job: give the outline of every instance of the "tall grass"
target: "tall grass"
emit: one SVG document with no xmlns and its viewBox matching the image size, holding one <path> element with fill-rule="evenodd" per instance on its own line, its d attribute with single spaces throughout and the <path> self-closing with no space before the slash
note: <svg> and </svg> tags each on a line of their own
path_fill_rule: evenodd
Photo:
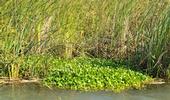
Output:
<svg viewBox="0 0 170 100">
<path fill-rule="evenodd" d="M 1 5 L 0 12 L 1 10 L 0 29 L 0 63 L 2 69 L 6 69 L 6 67 L 11 70 L 14 69 L 19 69 L 23 61 L 23 57 L 33 54 L 49 54 L 53 55 L 57 57 L 72 58 L 76 56 L 82 56 L 86 55 L 96 57 L 108 58 L 117 59 L 125 59 L 131 61 L 135 65 L 142 69 L 146 69 L 150 73 L 159 74 L 157 75 L 165 74 L 166 70 L 170 62 L 170 4 L 169 0 L 106 0 L 102 1 L 98 0 L 3 0 L 0 4 Z M 11 75 L 11 77 L 16 77 L 19 75 Z"/>
</svg>

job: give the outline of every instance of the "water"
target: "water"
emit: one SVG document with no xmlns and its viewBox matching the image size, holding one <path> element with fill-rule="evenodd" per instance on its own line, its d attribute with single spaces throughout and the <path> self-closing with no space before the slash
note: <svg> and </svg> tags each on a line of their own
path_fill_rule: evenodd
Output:
<svg viewBox="0 0 170 100">
<path fill-rule="evenodd" d="M 142 90 L 131 90 L 125 91 L 121 93 L 117 94 L 112 92 L 103 92 L 105 91 L 99 92 L 86 92 L 74 91 L 66 90 L 54 89 L 52 90 L 41 86 L 36 84 L 20 84 L 16 85 L 4 85 L 0 86 L 0 100 L 170 100 L 170 84 L 159 85 L 155 85 Z"/>
</svg>

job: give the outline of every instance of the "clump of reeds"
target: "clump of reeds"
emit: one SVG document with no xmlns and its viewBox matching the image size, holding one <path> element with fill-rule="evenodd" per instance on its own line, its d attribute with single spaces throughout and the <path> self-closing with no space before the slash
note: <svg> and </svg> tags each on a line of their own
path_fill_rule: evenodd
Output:
<svg viewBox="0 0 170 100">
<path fill-rule="evenodd" d="M 1 10 L 0 39 L 0 53 L 1 57 L 0 61 L 2 62 L 5 56 L 9 55 L 13 55 L 16 57 L 26 56 L 32 54 L 51 54 L 58 57 L 71 58 L 75 56 L 80 56 L 87 55 L 97 57 L 109 58 L 116 59 L 127 59 L 143 69 L 147 69 L 151 73 L 156 73 L 160 75 L 168 68 L 170 51 L 170 43 L 169 45 L 170 37 L 170 4 L 169 0 L 128 0 L 124 1 L 118 0 L 105 0 L 103 1 L 95 0 L 44 0 L 3 0 L 0 5 L 1 5 L 0 12 Z M 12 62 L 9 66 L 13 66 Z"/>
</svg>

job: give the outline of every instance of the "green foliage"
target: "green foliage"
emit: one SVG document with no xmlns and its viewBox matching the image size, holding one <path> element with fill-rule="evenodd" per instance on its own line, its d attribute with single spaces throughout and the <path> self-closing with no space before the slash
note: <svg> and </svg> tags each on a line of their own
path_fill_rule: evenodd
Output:
<svg viewBox="0 0 170 100">
<path fill-rule="evenodd" d="M 20 67 L 20 77 L 23 78 L 29 79 L 32 78 L 45 78 L 43 77 L 47 74 L 47 70 L 51 67 L 50 65 L 52 57 L 40 55 L 29 55 L 31 56 L 27 56 L 24 58 L 24 62 Z"/>
<path fill-rule="evenodd" d="M 51 66 L 48 72 L 49 72 L 47 76 L 45 77 L 44 82 L 46 85 L 51 86 L 55 86 L 59 88 L 69 89 L 90 91 L 95 90 L 110 90 L 117 91 L 117 92 L 125 89 L 133 87 L 134 88 L 141 88 L 143 84 L 150 81 L 151 79 L 150 77 L 146 76 L 141 73 L 133 71 L 128 67 L 124 65 L 114 63 L 113 61 L 97 59 L 85 58 L 76 58 L 71 60 L 55 59 L 52 61 Z"/>
<path fill-rule="evenodd" d="M 11 58 L 11 62 L 7 62 L 10 59 L 4 59 L 3 64 L 6 62 L 6 66 L 1 68 L 8 68 L 6 69 L 1 69 L 3 73 L 2 77 L 3 76 L 7 76 L 16 72 L 9 71 L 9 68 L 10 70 L 12 64 L 20 64 L 19 67 L 17 74 L 18 74 L 18 78 L 24 79 L 39 78 L 43 79 L 43 82 L 45 85 L 58 87 L 59 88 L 70 89 L 87 91 L 92 90 L 90 91 L 97 90 L 110 90 L 118 92 L 119 91 L 130 88 L 140 88 L 147 82 L 151 81 L 150 77 L 143 74 L 142 73 L 133 71 L 130 66 L 126 65 L 122 62 L 114 61 L 110 59 L 106 60 L 106 59 L 93 58 L 85 57 L 76 57 L 72 59 L 68 59 L 58 58 L 48 55 L 30 55 L 22 58 L 20 57 L 15 58 Z M 15 77 L 13 76 L 12 78 L 16 78 L 16 75 Z M 16 61 L 20 61 L 21 62 L 16 62 Z"/>
<path fill-rule="evenodd" d="M 41 58 L 28 58 L 32 55 L 51 55 L 68 59 L 73 58 L 76 56 L 88 56 L 100 58 L 106 58 L 126 60 L 137 68 L 147 72 L 155 76 L 167 76 L 169 72 L 170 54 L 170 1 L 168 0 L 102 0 L 32 0 L 1 0 L 0 5 L 0 11 L 1 15 L 0 22 L 0 75 L 3 76 L 19 77 L 17 73 L 24 73 L 28 71 L 28 75 L 34 76 L 37 72 L 37 78 L 41 72 L 40 77 L 45 75 L 45 70 L 51 67 L 44 67 L 44 60 L 38 60 Z M 35 63 L 38 67 L 33 68 Z M 38 62 L 32 62 L 33 59 Z M 32 70 L 34 69 L 40 69 L 38 70 Z"/>
</svg>

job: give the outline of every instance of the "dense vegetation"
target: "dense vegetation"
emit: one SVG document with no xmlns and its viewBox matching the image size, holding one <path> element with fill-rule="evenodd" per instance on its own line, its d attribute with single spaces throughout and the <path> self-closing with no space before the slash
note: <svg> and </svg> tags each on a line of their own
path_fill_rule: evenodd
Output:
<svg viewBox="0 0 170 100">
<path fill-rule="evenodd" d="M 45 79 L 45 83 L 46 83 L 48 87 L 49 85 L 56 86 L 60 88 L 65 88 L 77 90 L 111 90 L 118 91 L 126 89 L 131 87 L 136 88 L 141 88 L 144 83 L 151 81 L 151 78 L 142 74 L 143 73 L 136 72 L 131 70 L 126 66 L 112 61 L 99 59 L 81 58 L 75 58 L 77 59 L 67 60 L 54 60 L 52 63 L 54 68 L 51 68 L 49 73 Z"/>
<path fill-rule="evenodd" d="M 32 56 L 26 57 L 25 57 L 20 67 L 19 74 L 23 79 L 42 78 L 43 78 L 43 82 L 46 86 L 50 87 L 54 86 L 58 88 L 70 89 L 79 90 L 93 91 L 98 90 L 112 90 L 117 92 L 125 89 L 132 88 L 136 88 L 138 89 L 144 86 L 144 84 L 148 83 L 148 82 L 152 81 L 151 77 L 142 74 L 141 72 L 133 71 L 133 69 L 130 65 L 128 66 L 123 62 L 96 58 L 82 57 L 76 57 L 73 59 L 65 59 L 57 58 L 50 56 L 30 55 Z M 4 76 L 8 76 L 4 73 L 3 74 Z"/>
<path fill-rule="evenodd" d="M 38 77 L 42 78 L 46 77 L 47 82 L 56 82 L 55 84 L 58 84 L 56 79 L 61 78 L 56 76 L 62 73 L 67 75 L 63 79 L 72 78 L 72 74 L 78 75 L 77 70 L 82 70 L 82 74 L 88 72 L 88 76 L 84 76 L 84 78 L 89 78 L 96 77 L 96 78 L 103 77 L 108 71 L 107 77 L 110 81 L 115 74 L 114 72 L 127 72 L 126 78 L 130 74 L 138 76 L 135 82 L 140 82 L 140 77 L 145 77 L 136 72 L 122 69 L 121 65 L 117 64 L 118 69 L 106 68 L 101 65 L 93 66 L 95 65 L 88 65 L 88 62 L 84 63 L 79 68 L 78 62 L 71 62 L 77 57 L 86 57 L 87 56 L 93 58 L 92 60 L 102 58 L 108 63 L 107 61 L 121 61 L 126 62 L 125 66 L 131 65 L 134 69 L 143 71 L 153 76 L 164 77 L 170 77 L 170 0 L 90 0 L 2 0 L 0 3 L 0 11 L 1 15 L 0 22 L 0 77 L 4 76 L 8 76 L 13 79 L 28 77 Z M 71 64 L 68 71 L 62 71 L 69 67 L 64 64 L 69 60 L 68 65 Z M 72 85 L 67 85 L 67 82 L 61 81 L 62 85 L 66 84 L 66 86 L 74 86 Z M 53 62 L 49 62 L 50 59 L 55 59 L 56 66 Z M 133 86 L 135 84 L 124 81 L 122 81 Z M 105 78 L 100 80 L 101 84 L 105 84 L 107 83 L 102 83 Z M 92 86 L 97 83 L 91 83 Z M 80 82 L 85 82 L 85 79 Z M 118 82 L 120 80 L 115 78 Z M 72 87 L 75 88 L 79 88 L 79 84 L 78 87 Z M 66 59 L 64 60 L 58 60 L 60 59 Z M 74 78 L 80 78 L 79 76 Z M 132 76 L 131 80 L 134 80 Z M 35 57 L 31 55 L 36 55 Z"/>
</svg>

